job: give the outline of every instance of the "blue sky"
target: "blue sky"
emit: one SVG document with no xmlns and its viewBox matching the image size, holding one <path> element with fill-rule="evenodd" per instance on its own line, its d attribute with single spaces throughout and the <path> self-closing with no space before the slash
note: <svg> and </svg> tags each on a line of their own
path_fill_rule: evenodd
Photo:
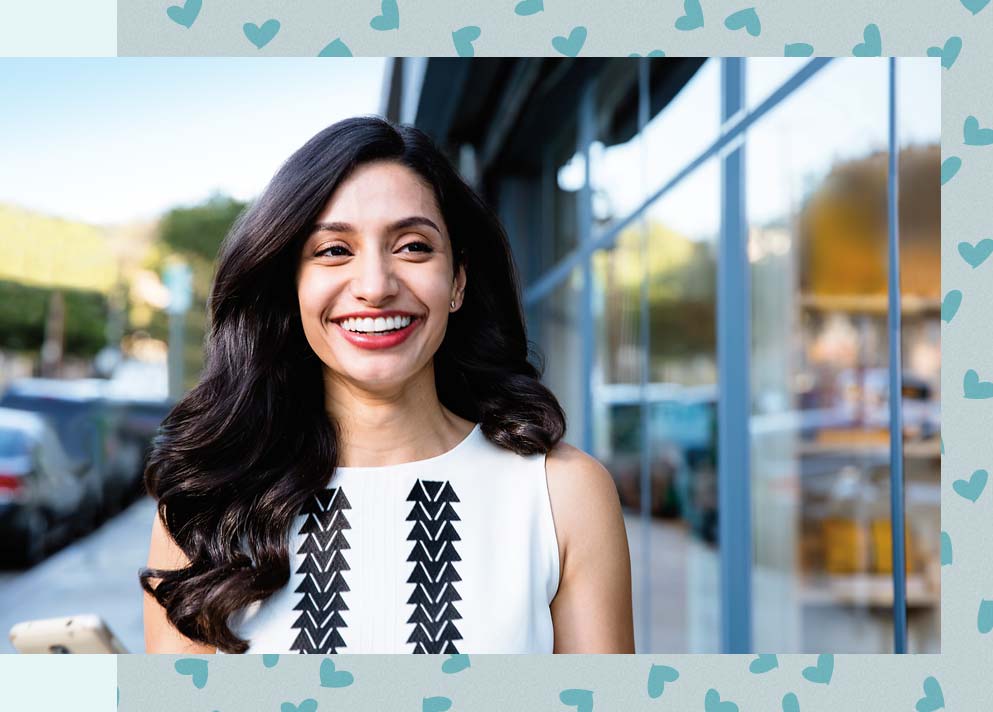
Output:
<svg viewBox="0 0 993 712">
<path fill-rule="evenodd" d="M 313 134 L 339 119 L 360 114 L 379 113 L 385 58 L 172 58 L 0 59 L 0 106 L 4 107 L 3 130 L 0 134 L 0 200 L 45 213 L 102 225 L 154 217 L 174 205 L 200 202 L 216 189 L 245 200 L 257 194 L 284 160 Z"/>
</svg>

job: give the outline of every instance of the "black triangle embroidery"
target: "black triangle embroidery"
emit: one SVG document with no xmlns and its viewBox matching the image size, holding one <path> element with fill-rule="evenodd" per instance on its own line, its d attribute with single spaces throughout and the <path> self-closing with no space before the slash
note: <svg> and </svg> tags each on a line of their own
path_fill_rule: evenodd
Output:
<svg viewBox="0 0 993 712">
<path fill-rule="evenodd" d="M 413 522 L 406 541 L 414 542 L 406 560 L 413 565 L 406 582 L 413 590 L 406 603 L 415 607 L 407 622 L 414 627 L 406 643 L 414 645 L 414 654 L 459 653 L 453 641 L 461 640 L 462 636 L 452 621 L 462 618 L 451 602 L 461 599 L 453 584 L 461 580 L 454 563 L 461 560 L 453 542 L 462 540 L 452 523 L 461 520 L 452 504 L 460 501 L 448 480 L 422 480 L 418 479 L 405 500 L 414 503 L 405 521 Z"/>
<path fill-rule="evenodd" d="M 305 538 L 297 553 L 304 555 L 304 559 L 295 572 L 305 577 L 294 592 L 303 595 L 293 610 L 302 612 L 291 627 L 301 629 L 290 649 L 300 653 L 319 654 L 333 654 L 347 646 L 338 629 L 347 629 L 347 624 L 340 612 L 349 610 L 340 593 L 350 591 L 343 572 L 351 570 L 341 551 L 351 548 L 341 532 L 351 527 L 343 511 L 352 507 L 341 488 L 329 488 L 317 493 L 301 508 L 300 513 L 308 516 L 298 533 Z"/>
</svg>

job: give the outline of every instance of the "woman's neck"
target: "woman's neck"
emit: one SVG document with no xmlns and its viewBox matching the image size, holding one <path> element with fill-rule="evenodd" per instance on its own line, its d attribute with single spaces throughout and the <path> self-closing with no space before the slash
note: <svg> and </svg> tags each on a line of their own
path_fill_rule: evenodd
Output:
<svg viewBox="0 0 993 712">
<path fill-rule="evenodd" d="M 451 413 L 437 398 L 433 370 L 401 386 L 372 392 L 336 379 L 326 379 L 326 401 L 328 414 L 339 424 L 339 467 L 375 467 L 416 461 L 435 457 L 452 449 L 468 435 L 475 423 Z"/>
</svg>

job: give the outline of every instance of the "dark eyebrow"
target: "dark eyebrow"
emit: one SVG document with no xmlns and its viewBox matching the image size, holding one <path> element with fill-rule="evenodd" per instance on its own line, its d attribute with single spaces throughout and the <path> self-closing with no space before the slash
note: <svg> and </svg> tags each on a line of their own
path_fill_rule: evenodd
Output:
<svg viewBox="0 0 993 712">
<path fill-rule="evenodd" d="M 387 226 L 388 231 L 392 232 L 411 227 L 422 225 L 431 227 L 440 235 L 442 230 L 431 220 L 422 216 L 412 216 L 394 222 Z M 348 223 L 342 222 L 319 222 L 314 225 L 313 233 L 322 232 L 350 233 L 355 231 L 354 227 Z"/>
</svg>

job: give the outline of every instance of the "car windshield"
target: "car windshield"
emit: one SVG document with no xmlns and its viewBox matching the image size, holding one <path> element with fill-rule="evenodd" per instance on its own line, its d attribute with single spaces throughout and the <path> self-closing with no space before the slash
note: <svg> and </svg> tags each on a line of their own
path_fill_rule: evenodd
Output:
<svg viewBox="0 0 993 712">
<path fill-rule="evenodd" d="M 21 431 L 7 428 L 0 428 L 0 457 L 11 457 L 24 456 L 30 454 L 31 448 L 31 439 L 27 434 Z"/>
</svg>

